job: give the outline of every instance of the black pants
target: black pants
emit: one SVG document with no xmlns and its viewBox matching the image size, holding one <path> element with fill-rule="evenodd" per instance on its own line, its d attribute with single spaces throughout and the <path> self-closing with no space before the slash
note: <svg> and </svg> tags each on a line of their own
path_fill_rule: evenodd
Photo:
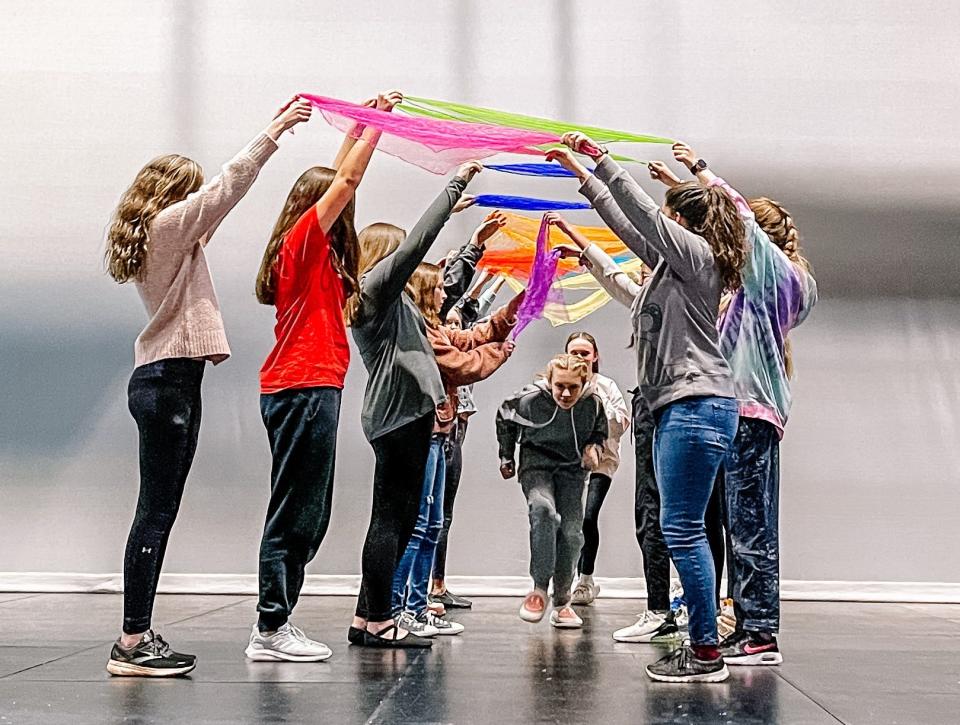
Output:
<svg viewBox="0 0 960 725">
<path fill-rule="evenodd" d="M 386 621 L 392 617 L 392 590 L 394 571 L 415 528 L 435 415 L 431 413 L 371 441 L 376 459 L 373 487 L 373 498 L 371 518 L 362 552 L 362 577 L 356 612 L 357 617 L 372 621 Z"/>
<path fill-rule="evenodd" d="M 586 575 L 593 575 L 599 546 L 599 532 L 598 521 L 601 508 L 611 485 L 611 478 L 605 474 L 593 473 L 589 478 L 582 530 L 584 541 L 578 564 L 578 573 Z"/>
<path fill-rule="evenodd" d="M 444 513 L 443 528 L 438 541 L 433 570 L 433 579 L 443 580 L 445 576 L 449 531 L 452 523 L 454 504 L 460 483 L 462 471 L 462 448 L 468 425 L 468 418 L 458 418 L 457 422 L 448 439 L 445 447 L 446 469 L 443 508 Z"/>
<path fill-rule="evenodd" d="M 338 425 L 342 390 L 332 387 L 313 387 L 260 395 L 260 408 L 272 451 L 271 492 L 259 555 L 259 630 L 275 631 L 287 621 L 297 603 L 303 585 L 305 567 L 315 556 L 329 526 L 333 489 Z"/>
<path fill-rule="evenodd" d="M 636 457 L 635 519 L 636 537 L 642 553 L 647 595 L 647 609 L 657 611 L 667 611 L 670 607 L 670 558 L 660 525 L 660 496 L 653 467 L 653 440 L 655 421 L 643 396 L 637 391 L 633 391 L 633 433 Z"/>
<path fill-rule="evenodd" d="M 140 488 L 135 516 L 127 540 L 124 559 L 124 599 L 123 632 L 136 635 L 150 629 L 153 605 L 167 542 L 178 512 L 186 481 L 196 449 L 201 418 L 201 383 L 206 361 L 174 357 L 147 364 L 134 369 L 128 387 L 128 405 L 139 431 Z"/>
</svg>

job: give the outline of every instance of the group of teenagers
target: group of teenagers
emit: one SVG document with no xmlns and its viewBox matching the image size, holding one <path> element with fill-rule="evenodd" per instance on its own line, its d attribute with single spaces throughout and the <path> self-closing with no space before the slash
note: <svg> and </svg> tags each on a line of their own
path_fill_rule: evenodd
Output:
<svg viewBox="0 0 960 725">
<path fill-rule="evenodd" d="M 575 332 L 536 380 L 503 402 L 495 417 L 502 477 L 519 479 L 529 511 L 532 589 L 519 608 L 522 620 L 536 623 L 546 615 L 558 629 L 583 626 L 572 605 L 590 604 L 600 591 L 592 578 L 599 540 L 597 516 L 619 462 L 619 439 L 631 428 L 636 448 L 636 526 L 647 586 L 647 609 L 636 623 L 613 634 L 621 642 L 677 641 L 677 649 L 645 668 L 653 680 L 719 682 L 728 676 L 727 664 L 779 664 L 779 445 L 791 403 L 789 330 L 803 321 L 816 301 L 816 288 L 789 213 L 769 198 L 746 201 L 685 144 L 674 144 L 673 155 L 697 177 L 684 183 L 662 162 L 650 162 L 649 175 L 669 187 L 662 207 L 597 143 L 581 133 L 569 133 L 545 156 L 573 173 L 594 210 L 645 266 L 635 278 L 556 213 L 547 220 L 571 240 L 560 253 L 578 258 L 612 297 L 630 309 L 639 380 L 630 411 L 615 382 L 599 374 L 600 351 L 590 333 Z M 375 127 L 356 124 L 347 133 L 332 165 L 310 167 L 295 181 L 269 238 L 255 284 L 257 301 L 276 308 L 275 343 L 260 371 L 260 408 L 272 454 L 270 495 L 259 555 L 258 618 L 244 653 L 253 661 L 322 662 L 332 653 L 289 621 L 301 594 L 306 566 L 317 553 L 330 521 L 342 389 L 350 358 L 348 328 L 368 374 L 360 420 L 375 457 L 371 515 L 362 551 L 361 584 L 347 639 L 356 647 L 427 648 L 438 635 L 458 634 L 464 626 L 443 616 L 446 608 L 470 605 L 444 588 L 446 548 L 469 418 L 475 411 L 471 388 L 503 367 L 516 347 L 511 337 L 525 293 L 490 312 L 502 282 L 476 272 L 486 241 L 507 222 L 497 211 L 485 218 L 468 242 L 434 265 L 423 261 L 449 217 L 473 203 L 465 189 L 483 166 L 463 163 L 409 233 L 390 223 L 374 223 L 356 233 L 354 201 L 381 134 Z M 125 550 L 122 634 L 112 648 L 106 669 L 116 676 L 179 676 L 195 669 L 196 656 L 175 652 L 151 627 L 152 610 L 165 551 L 197 445 L 201 416 L 201 384 L 207 361 L 220 364 L 231 355 L 204 250 L 218 226 L 251 187 L 284 132 L 311 118 L 311 104 L 296 97 L 208 182 L 196 161 L 174 154 L 156 157 L 142 169 L 120 199 L 107 233 L 106 265 L 117 283 L 134 282 L 150 320 L 137 338 L 127 403 L 139 430 L 140 491 Z M 719 577 L 725 550 L 735 623 L 722 642 L 718 638 Z M 685 615 L 670 609 L 670 561 L 680 575 Z M 389 113 L 403 98 L 392 90 L 365 103 Z M 576 155 L 591 157 L 596 168 L 587 170 Z"/>
</svg>

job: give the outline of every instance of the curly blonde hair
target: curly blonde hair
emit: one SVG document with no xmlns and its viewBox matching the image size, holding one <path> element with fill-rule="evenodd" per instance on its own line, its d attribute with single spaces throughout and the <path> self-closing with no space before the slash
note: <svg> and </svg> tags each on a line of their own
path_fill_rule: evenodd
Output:
<svg viewBox="0 0 960 725">
<path fill-rule="evenodd" d="M 119 283 L 142 279 L 149 241 L 149 225 L 159 212 L 171 205 L 183 200 L 191 193 L 199 189 L 204 180 L 202 169 L 194 160 L 175 154 L 169 154 L 155 158 L 142 168 L 131 185 L 121 197 L 113 214 L 107 234 L 105 261 L 108 274 Z"/>
<path fill-rule="evenodd" d="M 579 374 L 583 383 L 586 383 L 591 377 L 591 370 L 589 365 L 580 357 L 566 353 L 562 353 L 555 356 L 548 364 L 544 377 L 548 382 L 552 382 L 552 375 L 554 371 L 558 369 L 567 370 Z"/>
<path fill-rule="evenodd" d="M 777 245 L 786 255 L 793 262 L 808 272 L 812 271 L 811 265 L 802 254 L 800 243 L 800 234 L 791 215 L 785 207 L 779 202 L 766 197 L 759 197 L 748 201 L 757 222 L 773 243 Z"/>
</svg>

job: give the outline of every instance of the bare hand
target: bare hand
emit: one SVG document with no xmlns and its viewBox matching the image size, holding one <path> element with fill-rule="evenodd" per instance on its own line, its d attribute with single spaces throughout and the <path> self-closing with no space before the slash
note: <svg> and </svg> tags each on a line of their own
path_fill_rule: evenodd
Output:
<svg viewBox="0 0 960 725">
<path fill-rule="evenodd" d="M 698 157 L 693 149 L 688 145 L 682 142 L 676 142 L 672 147 L 674 158 L 688 169 L 694 165 L 698 159 Z"/>
<path fill-rule="evenodd" d="M 582 463 L 583 467 L 590 471 L 595 471 L 599 468 L 600 462 L 601 447 L 595 444 L 589 444 L 583 452 Z"/>
<path fill-rule="evenodd" d="M 476 230 L 471 241 L 476 245 L 482 247 L 493 235 L 507 224 L 507 218 L 501 211 L 493 211 L 481 224 Z"/>
<path fill-rule="evenodd" d="M 579 248 L 569 245 L 560 245 L 553 248 L 560 252 L 561 259 L 575 259 L 579 260 L 581 256 L 581 251 Z"/>
<path fill-rule="evenodd" d="M 512 355 L 515 350 L 516 346 L 515 342 L 508 340 L 501 343 L 501 348 L 506 357 L 508 358 Z"/>
<path fill-rule="evenodd" d="M 393 90 L 378 94 L 376 101 L 376 109 L 379 110 L 388 112 L 392 111 L 394 107 L 403 101 L 403 94 L 397 90 Z"/>
<path fill-rule="evenodd" d="M 460 166 L 456 174 L 456 176 L 462 179 L 468 183 L 479 173 L 482 171 L 483 167 L 479 161 L 470 161 Z"/>
<path fill-rule="evenodd" d="M 476 197 L 473 195 L 463 194 L 454 206 L 451 213 L 458 213 L 474 205 L 476 201 Z"/>
<path fill-rule="evenodd" d="M 312 112 L 312 105 L 309 101 L 295 97 L 284 106 L 273 119 L 280 124 L 283 131 L 288 130 L 298 124 L 309 120 Z"/>
<path fill-rule="evenodd" d="M 570 150 L 566 148 L 556 148 L 548 150 L 545 154 L 545 160 L 549 162 L 555 161 L 570 172 L 577 173 L 578 167 L 580 166 Z"/>
<path fill-rule="evenodd" d="M 602 146 L 583 133 L 574 131 L 565 133 L 561 139 L 561 142 L 568 146 L 572 151 L 589 156 L 595 160 L 600 158 L 605 152 Z"/>
<path fill-rule="evenodd" d="M 525 294 L 526 290 L 521 290 L 518 294 L 514 296 L 506 306 L 506 311 L 507 317 L 511 322 L 515 321 L 518 312 L 525 298 Z"/>
<path fill-rule="evenodd" d="M 651 161 L 648 165 L 648 170 L 652 179 L 660 182 L 671 188 L 681 183 L 681 181 L 662 161 Z"/>
<path fill-rule="evenodd" d="M 568 222 L 562 215 L 557 212 L 549 212 L 544 215 L 544 219 L 548 225 L 555 226 L 563 232 L 568 232 L 570 227 Z"/>
<path fill-rule="evenodd" d="M 501 475 L 504 479 L 508 479 L 512 478 L 515 474 L 515 463 L 512 461 L 501 462 L 500 471 Z"/>
</svg>

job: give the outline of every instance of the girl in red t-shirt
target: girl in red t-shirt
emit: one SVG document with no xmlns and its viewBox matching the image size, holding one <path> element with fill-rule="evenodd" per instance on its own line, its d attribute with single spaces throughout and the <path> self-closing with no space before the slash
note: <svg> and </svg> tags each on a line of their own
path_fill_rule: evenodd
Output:
<svg viewBox="0 0 960 725">
<path fill-rule="evenodd" d="M 245 655 L 252 660 L 321 661 L 332 655 L 328 646 L 312 640 L 288 621 L 303 586 L 305 565 L 315 556 L 329 524 L 334 475 L 337 432 L 342 390 L 350 358 L 343 312 L 345 303 L 358 287 L 358 245 L 354 222 L 354 196 L 380 135 L 374 128 L 354 128 L 347 136 L 332 168 L 313 167 L 303 173 L 292 188 L 267 245 L 255 286 L 259 302 L 276 306 L 276 342 L 261 370 L 261 412 L 272 450 L 271 492 L 259 556 L 259 619 L 252 631 Z M 403 99 L 399 92 L 389 92 L 366 104 L 388 112 Z"/>
</svg>

